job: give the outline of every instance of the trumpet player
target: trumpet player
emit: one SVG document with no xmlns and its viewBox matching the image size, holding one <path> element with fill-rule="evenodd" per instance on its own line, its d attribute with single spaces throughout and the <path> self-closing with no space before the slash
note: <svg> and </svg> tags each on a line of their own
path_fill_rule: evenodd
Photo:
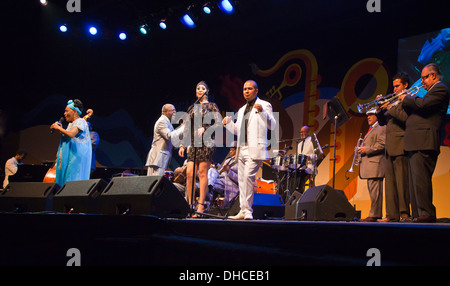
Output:
<svg viewBox="0 0 450 286">
<path fill-rule="evenodd" d="M 436 209 L 432 201 L 432 177 L 440 150 L 440 146 L 441 130 L 445 121 L 449 100 L 449 92 L 447 86 L 441 82 L 442 76 L 439 68 L 436 64 L 432 63 L 425 66 L 421 72 L 421 83 L 427 92 L 423 97 L 404 95 L 399 97 L 403 107 L 408 115 L 406 122 L 405 133 L 405 143 L 404 148 L 408 155 L 409 169 L 409 180 L 411 199 L 411 205 L 416 207 L 418 215 L 413 221 L 418 222 L 436 222 Z"/>
<path fill-rule="evenodd" d="M 371 205 L 368 217 L 362 220 L 368 222 L 375 222 L 382 217 L 383 186 L 384 170 L 384 164 L 385 136 L 386 130 L 385 126 L 379 126 L 376 115 L 376 109 L 372 109 L 366 112 L 369 128 L 369 129 L 363 140 L 362 146 L 355 151 L 361 154 L 361 160 L 359 170 L 359 175 L 361 179 L 366 179 L 371 203 Z"/>
<path fill-rule="evenodd" d="M 408 116 L 400 103 L 395 105 L 388 103 L 381 106 L 377 111 L 377 117 L 379 124 L 386 127 L 386 141 L 385 148 L 386 152 L 385 179 L 385 190 L 386 212 L 386 217 L 379 221 L 386 222 L 404 220 L 410 217 L 410 198 L 408 184 L 408 159 L 404 150 L 404 143 L 405 123 Z M 393 78 L 393 88 L 394 94 L 400 94 L 409 88 L 410 81 L 408 75 L 404 73 L 398 73 Z M 381 98 L 380 94 L 377 98 Z"/>
</svg>

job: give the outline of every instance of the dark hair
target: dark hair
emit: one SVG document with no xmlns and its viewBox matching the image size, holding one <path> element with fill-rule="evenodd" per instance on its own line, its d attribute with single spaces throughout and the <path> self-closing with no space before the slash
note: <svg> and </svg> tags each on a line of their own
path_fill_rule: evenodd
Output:
<svg viewBox="0 0 450 286">
<path fill-rule="evenodd" d="M 429 69 L 433 72 L 438 76 L 440 77 L 441 76 L 441 72 L 438 65 L 435 63 L 429 63 L 431 64 L 427 64 L 424 68 L 428 68 Z"/>
<path fill-rule="evenodd" d="M 16 153 L 16 155 L 23 155 L 25 157 L 27 154 L 28 153 L 24 150 L 18 150 Z"/>
<path fill-rule="evenodd" d="M 76 99 L 74 99 L 73 102 L 75 107 L 77 107 L 83 114 L 84 109 L 83 104 L 81 101 L 82 100 Z"/>
<path fill-rule="evenodd" d="M 401 83 L 405 85 L 406 83 L 409 88 L 410 84 L 410 80 L 409 77 L 406 73 L 402 72 L 401 72 L 399 73 L 398 73 L 393 77 L 392 81 L 397 80 L 395 79 L 400 79 Z"/>
</svg>

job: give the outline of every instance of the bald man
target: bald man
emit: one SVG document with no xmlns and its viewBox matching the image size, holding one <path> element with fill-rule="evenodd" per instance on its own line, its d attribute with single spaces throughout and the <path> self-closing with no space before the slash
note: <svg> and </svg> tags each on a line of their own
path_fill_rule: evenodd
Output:
<svg viewBox="0 0 450 286">
<path fill-rule="evenodd" d="M 173 145 L 171 139 L 181 135 L 185 125 L 175 131 L 171 123 L 171 120 L 176 111 L 175 107 L 171 104 L 165 104 L 162 108 L 162 114 L 155 124 L 152 146 L 147 157 L 147 161 L 146 163 L 148 176 L 163 176 L 170 161 L 172 154 Z"/>
</svg>

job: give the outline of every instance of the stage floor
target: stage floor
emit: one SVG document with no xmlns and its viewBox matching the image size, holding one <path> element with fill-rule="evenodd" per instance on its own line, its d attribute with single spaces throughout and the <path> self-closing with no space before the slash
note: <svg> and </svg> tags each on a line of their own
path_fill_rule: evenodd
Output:
<svg viewBox="0 0 450 286">
<path fill-rule="evenodd" d="M 82 266 L 223 266 L 228 267 L 327 266 L 364 266 L 378 262 L 383 266 L 450 266 L 450 223 L 425 224 L 409 223 L 380 223 L 313 221 L 300 221 L 276 219 L 270 220 L 235 221 L 212 218 L 194 219 L 179 219 L 161 218 L 145 215 L 124 215 L 120 216 L 87 214 L 50 213 L 0 213 L 1 244 L 0 266 L 65 266 L 72 257 L 67 253 L 69 249 L 75 249 L 80 252 Z"/>
</svg>

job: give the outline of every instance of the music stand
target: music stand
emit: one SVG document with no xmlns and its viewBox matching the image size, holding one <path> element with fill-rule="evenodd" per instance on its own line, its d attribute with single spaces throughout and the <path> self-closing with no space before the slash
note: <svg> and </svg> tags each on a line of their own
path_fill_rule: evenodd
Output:
<svg viewBox="0 0 450 286">
<path fill-rule="evenodd" d="M 336 150 L 336 140 L 337 128 L 339 127 L 350 119 L 350 118 L 345 110 L 336 96 L 329 101 L 325 104 L 324 109 L 324 114 L 323 119 L 328 117 L 330 121 L 334 122 L 335 129 L 334 132 L 334 146 L 333 171 L 332 186 L 335 190 L 335 172 Z"/>
</svg>

